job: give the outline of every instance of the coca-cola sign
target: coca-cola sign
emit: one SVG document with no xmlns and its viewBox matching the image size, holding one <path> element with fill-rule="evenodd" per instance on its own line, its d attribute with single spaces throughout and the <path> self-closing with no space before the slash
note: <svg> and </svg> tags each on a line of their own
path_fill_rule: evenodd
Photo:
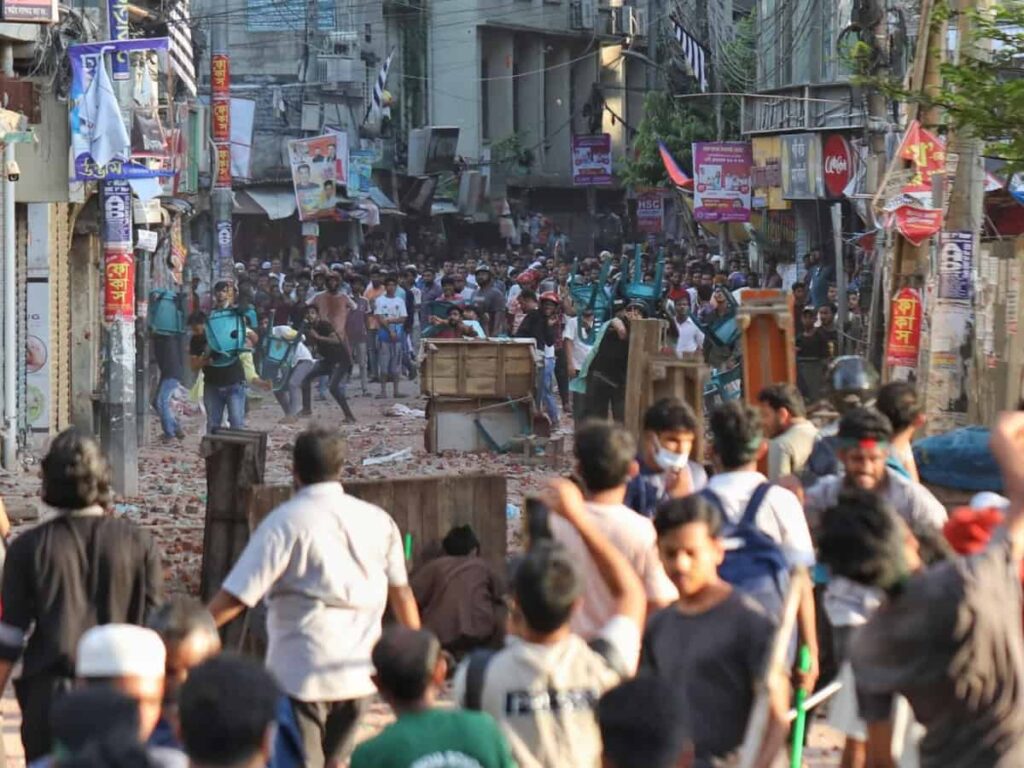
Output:
<svg viewBox="0 0 1024 768">
<path fill-rule="evenodd" d="M 845 189 L 853 177 L 853 160 L 851 148 L 845 137 L 840 134 L 830 134 L 825 141 L 823 149 L 823 178 L 826 191 L 829 197 L 835 198 L 842 197 Z"/>
</svg>

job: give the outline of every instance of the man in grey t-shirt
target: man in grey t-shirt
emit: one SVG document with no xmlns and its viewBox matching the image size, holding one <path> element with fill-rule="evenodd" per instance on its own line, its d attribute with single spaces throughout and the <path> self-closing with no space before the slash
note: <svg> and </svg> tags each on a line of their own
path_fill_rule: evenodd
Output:
<svg viewBox="0 0 1024 768">
<path fill-rule="evenodd" d="M 921 768 L 1013 768 L 1024 765 L 1024 636 L 1021 619 L 1020 561 L 1024 548 L 1024 412 L 1002 415 L 992 435 L 992 450 L 1000 464 L 1011 505 L 1005 525 L 984 552 L 923 568 L 921 543 L 882 497 L 860 490 L 848 490 L 823 514 L 819 544 L 820 559 L 835 573 L 882 592 L 884 601 L 854 640 L 851 651 L 861 713 L 868 722 L 868 764 L 890 765 L 892 696 L 905 695 L 926 733 L 920 744 Z"/>
</svg>

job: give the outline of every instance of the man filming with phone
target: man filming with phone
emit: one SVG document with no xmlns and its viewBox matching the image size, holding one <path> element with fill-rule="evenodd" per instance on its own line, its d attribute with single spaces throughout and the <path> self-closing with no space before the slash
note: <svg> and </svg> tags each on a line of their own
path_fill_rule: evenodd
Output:
<svg viewBox="0 0 1024 768">
<path fill-rule="evenodd" d="M 508 638 L 506 648 L 493 654 L 475 653 L 457 671 L 454 686 L 456 702 L 465 708 L 486 711 L 496 719 L 512 747 L 513 754 L 520 768 L 560 765 L 599 768 L 602 748 L 595 710 L 601 694 L 634 674 L 639 654 L 640 636 L 647 608 L 642 584 L 629 563 L 592 520 L 579 489 L 569 480 L 554 480 L 546 497 L 555 528 L 563 522 L 578 534 L 610 594 L 612 615 L 590 643 L 572 632 L 569 621 L 581 602 L 584 584 L 573 556 L 564 546 L 553 540 L 532 541 L 513 578 L 517 636 Z"/>
</svg>

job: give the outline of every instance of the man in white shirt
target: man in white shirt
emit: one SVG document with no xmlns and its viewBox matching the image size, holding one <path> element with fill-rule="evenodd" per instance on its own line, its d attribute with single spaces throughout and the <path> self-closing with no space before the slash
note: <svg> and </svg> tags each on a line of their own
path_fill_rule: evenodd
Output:
<svg viewBox="0 0 1024 768">
<path fill-rule="evenodd" d="M 638 469 L 635 459 L 636 445 L 631 435 L 619 425 L 600 421 L 587 421 L 580 426 L 575 436 L 576 475 L 582 480 L 587 512 L 591 520 L 629 562 L 645 587 L 649 615 L 678 599 L 678 592 L 666 575 L 658 554 L 656 533 L 652 522 L 624 505 L 627 483 Z M 584 586 L 583 599 L 579 610 L 573 614 L 570 625 L 573 632 L 588 640 L 596 636 L 614 615 L 615 603 L 594 561 L 590 558 L 579 534 L 564 519 L 556 518 L 550 521 L 553 538 L 565 546 L 579 567 Z"/>
<path fill-rule="evenodd" d="M 386 383 L 392 381 L 395 399 L 403 397 L 399 390 L 399 385 L 405 345 L 405 322 L 408 316 L 405 299 L 397 295 L 397 278 L 389 273 L 384 279 L 385 295 L 378 297 L 374 303 L 374 315 L 378 324 L 378 371 L 380 379 L 380 392 L 377 399 L 384 399 L 386 395 Z"/>
<path fill-rule="evenodd" d="M 682 298 L 675 301 L 675 316 L 673 321 L 677 332 L 677 340 L 675 350 L 677 357 L 682 357 L 700 352 L 703 348 L 705 335 L 696 325 L 691 316 L 691 306 L 688 299 Z"/>
<path fill-rule="evenodd" d="M 816 560 L 807 522 L 799 499 L 790 491 L 780 486 L 771 486 L 762 494 L 756 492 L 769 481 L 757 469 L 758 462 L 766 455 L 767 448 L 759 412 L 745 403 L 729 401 L 715 409 L 710 419 L 714 457 L 719 473 L 711 477 L 703 493 L 719 507 L 726 521 L 734 525 L 740 522 L 751 502 L 763 496 L 753 518 L 755 526 L 777 543 L 791 567 L 811 567 Z M 818 648 L 814 600 L 812 592 L 808 589 L 801 599 L 798 614 L 798 625 L 802 643 L 809 647 L 812 662 L 810 672 L 801 675 L 801 688 L 812 691 L 818 675 Z"/>
<path fill-rule="evenodd" d="M 297 492 L 293 499 L 277 507 L 259 526 L 208 608 L 220 627 L 267 597 L 268 666 L 289 698 L 302 736 L 307 766 L 318 768 L 343 760 L 350 748 L 365 699 L 373 695 L 371 651 L 381 632 L 381 621 L 386 605 L 390 605 L 399 623 L 419 629 L 419 614 L 407 578 L 401 532 L 386 512 L 345 494 L 339 480 L 346 453 L 343 437 L 337 431 L 311 430 L 298 436 L 293 452 L 293 477 Z"/>
<path fill-rule="evenodd" d="M 491 714 L 505 733 L 519 768 L 546 768 L 550 766 L 600 767 L 602 747 L 595 712 L 600 695 L 635 673 L 639 656 L 641 631 L 646 611 L 644 589 L 629 563 L 592 521 L 579 490 L 568 479 L 553 480 L 546 499 L 551 512 L 560 516 L 577 531 L 613 599 L 612 616 L 590 644 L 570 630 L 570 617 L 581 601 L 583 582 L 572 557 L 563 545 L 547 540 L 531 543 L 512 580 L 517 609 L 512 621 L 516 635 L 508 638 L 505 648 L 490 656 L 474 655 L 458 669 L 453 684 L 457 704 Z"/>
</svg>

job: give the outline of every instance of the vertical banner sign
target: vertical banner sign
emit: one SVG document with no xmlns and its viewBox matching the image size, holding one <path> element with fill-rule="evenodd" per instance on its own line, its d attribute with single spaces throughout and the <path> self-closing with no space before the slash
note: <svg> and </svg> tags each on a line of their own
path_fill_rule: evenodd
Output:
<svg viewBox="0 0 1024 768">
<path fill-rule="evenodd" d="M 903 288 L 894 297 L 891 307 L 891 320 L 886 351 L 887 366 L 917 368 L 921 339 L 922 304 L 920 292 L 910 288 Z"/>
<path fill-rule="evenodd" d="M 752 150 L 749 142 L 698 142 L 693 144 L 693 152 L 695 172 L 694 216 L 696 221 L 723 222 L 746 222 L 750 220 L 752 188 L 751 172 L 752 164 Z"/>
<path fill-rule="evenodd" d="M 216 229 L 218 252 L 218 263 L 223 264 L 231 259 L 233 238 L 233 233 L 231 223 L 221 221 L 217 222 Z M 232 274 L 232 270 L 228 269 L 222 273 L 228 275 Z"/>
<path fill-rule="evenodd" d="M 109 322 L 118 319 L 133 319 L 135 314 L 135 272 L 132 248 L 131 214 L 132 196 L 130 185 L 125 181 L 109 181 L 102 185 L 104 262 L 104 319 Z"/>
<path fill-rule="evenodd" d="M 662 233 L 664 208 L 661 190 L 654 189 L 638 192 L 637 199 L 636 219 L 638 231 L 650 235 L 657 235 Z"/>
<path fill-rule="evenodd" d="M 594 135 L 573 135 L 572 140 L 572 169 L 574 186 L 608 186 L 612 184 L 612 170 L 611 139 L 610 134 L 598 134 Z"/>
<path fill-rule="evenodd" d="M 349 154 L 347 193 L 350 197 L 359 198 L 365 198 L 369 196 L 372 177 L 372 169 L 375 153 L 371 150 L 361 150 L 351 150 Z"/>
<path fill-rule="evenodd" d="M 943 232 L 941 236 L 941 245 L 939 253 L 938 274 L 938 299 L 969 301 L 972 297 L 972 278 L 974 257 L 973 250 L 974 240 L 972 232 Z"/>
<path fill-rule="evenodd" d="M 130 38 L 129 23 L 129 0 L 107 0 L 110 39 L 116 41 L 125 41 Z M 126 81 L 131 79 L 131 71 L 129 55 L 126 51 L 116 51 L 112 56 L 112 80 L 117 81 Z"/>
<path fill-rule="evenodd" d="M 211 138 L 216 149 L 217 171 L 214 181 L 215 188 L 225 189 L 231 187 L 231 133 L 230 69 L 229 56 L 224 54 L 212 54 L 211 59 Z M 222 240 L 218 232 L 218 243 Z"/>
</svg>

